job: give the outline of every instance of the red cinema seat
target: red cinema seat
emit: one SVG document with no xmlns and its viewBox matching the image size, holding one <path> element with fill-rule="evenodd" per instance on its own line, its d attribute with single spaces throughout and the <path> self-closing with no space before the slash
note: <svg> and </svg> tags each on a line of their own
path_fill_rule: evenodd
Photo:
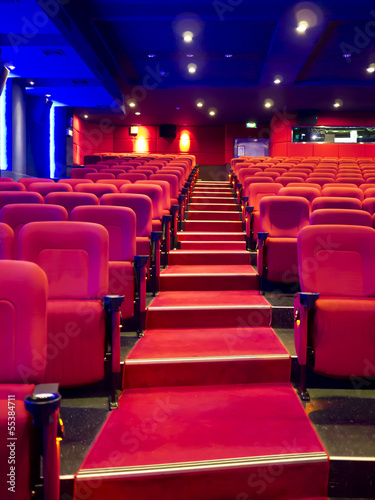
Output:
<svg viewBox="0 0 375 500">
<path fill-rule="evenodd" d="M 100 179 L 94 184 L 99 184 L 110 185 L 114 186 L 119 190 L 120 187 L 125 184 L 131 184 L 131 181 L 124 179 Z"/>
<path fill-rule="evenodd" d="M 47 293 L 48 285 L 45 273 L 35 263 L 5 260 L 0 262 L 0 334 L 4 355 L 0 369 L 0 438 L 5 443 L 0 452 L 0 470 L 9 475 L 0 482 L 0 497 L 4 499 L 12 498 L 23 499 L 31 498 L 30 492 L 37 490 L 36 485 L 44 485 L 39 490 L 41 498 L 59 500 L 60 493 L 59 480 L 59 445 L 57 441 L 57 430 L 60 426 L 59 411 L 61 397 L 58 393 L 58 386 L 35 385 L 43 381 L 45 372 L 47 337 Z M 34 428 L 32 414 L 35 420 L 40 420 L 42 411 L 45 415 L 41 429 Z M 43 479 L 38 475 L 43 449 Z M 47 400 L 46 393 L 51 394 Z M 16 437 L 12 442 L 10 436 Z"/>
<path fill-rule="evenodd" d="M 133 166 L 129 165 L 126 163 L 122 163 L 118 166 L 126 173 L 127 173 L 135 171 L 135 168 Z M 114 166 L 113 169 L 115 168 Z"/>
<path fill-rule="evenodd" d="M 330 178 L 320 177 L 314 177 L 310 176 L 306 181 L 306 183 L 308 183 L 319 184 L 322 188 L 327 184 L 333 183 L 335 182 L 334 179 Z"/>
<path fill-rule="evenodd" d="M 170 208 L 172 217 L 171 226 L 171 235 L 172 241 L 171 245 L 174 249 L 177 245 L 177 241 L 178 221 L 179 215 L 181 221 L 183 217 L 183 201 L 180 197 L 179 190 L 179 181 L 177 176 L 173 174 L 167 174 L 159 173 L 153 175 L 149 177 L 148 181 L 157 181 L 168 182 L 170 187 Z M 182 212 L 182 217 L 181 215 L 180 211 Z"/>
<path fill-rule="evenodd" d="M 275 172 L 279 174 L 280 177 L 283 173 L 284 173 L 288 171 L 286 168 L 278 167 L 268 167 L 263 171 L 266 172 Z"/>
<path fill-rule="evenodd" d="M 99 198 L 105 194 L 116 193 L 119 191 L 115 185 L 98 183 L 93 183 L 95 184 L 78 184 L 74 187 L 74 191 L 76 192 L 85 193 L 89 193 L 93 194 Z"/>
<path fill-rule="evenodd" d="M 297 263 L 297 237 L 300 230 L 304 227 L 309 224 L 310 206 L 309 202 L 305 199 L 300 197 L 284 196 L 276 196 L 272 197 L 265 197 L 260 202 L 260 220 L 261 232 L 258 233 L 258 247 L 257 262 L 258 272 L 260 279 L 260 287 L 263 288 L 264 277 L 273 282 L 284 283 L 289 283 L 298 282 Z"/>
<path fill-rule="evenodd" d="M 362 203 L 362 209 L 372 215 L 375 213 L 375 197 L 368 197 L 370 198 L 366 198 Z"/>
<path fill-rule="evenodd" d="M 314 188 L 321 192 L 321 186 L 318 184 L 317 184 L 305 182 L 301 183 L 292 183 L 288 184 L 287 188 L 298 187 L 305 187 Z"/>
<path fill-rule="evenodd" d="M 320 196 L 322 197 L 317 198 L 312 202 L 311 207 L 312 212 L 317 209 L 354 209 L 361 210 L 362 206 L 361 201 L 356 198 L 338 197 L 327 197 Z"/>
<path fill-rule="evenodd" d="M 369 188 L 364 191 L 364 197 L 367 198 L 371 198 L 375 197 L 375 185 L 371 185 L 373 186 Z"/>
<path fill-rule="evenodd" d="M 17 182 L 10 181 L 6 182 L 1 182 L 0 185 L 0 191 L 26 191 L 26 188 L 24 184 Z"/>
<path fill-rule="evenodd" d="M 126 173 L 124 174 L 120 174 L 117 178 L 121 180 L 128 180 L 132 183 L 134 183 L 138 180 L 147 180 L 147 175 L 143 173 L 137 173 L 135 170 L 133 174 L 133 172 Z"/>
<path fill-rule="evenodd" d="M 242 168 L 239 170 L 238 177 L 238 182 L 239 184 L 243 184 L 244 179 L 249 176 L 253 176 L 257 173 L 262 172 L 262 169 L 258 168 Z"/>
<path fill-rule="evenodd" d="M 14 232 L 11 227 L 7 224 L 0 222 L 0 260 L 9 259 L 13 259 L 14 239 Z"/>
<path fill-rule="evenodd" d="M 108 250 L 109 246 L 107 230 L 98 224 L 75 222 L 32 222 L 25 225 L 19 235 L 20 259 L 37 263 L 46 273 L 49 285 L 48 300 L 48 350 L 49 354 L 46 367 L 45 382 L 57 382 L 66 387 L 78 386 L 100 381 L 104 376 L 104 360 L 108 345 L 112 345 L 111 354 L 106 357 L 111 373 L 120 373 L 120 322 L 119 311 L 115 312 L 121 302 L 120 297 L 108 297 Z M 112 316 L 111 327 L 106 329 L 106 313 Z"/>
<path fill-rule="evenodd" d="M 308 173 L 295 170 L 289 170 L 289 171 L 283 174 L 282 173 L 282 177 L 295 177 L 302 178 L 304 182 L 309 176 L 309 174 Z"/>
<path fill-rule="evenodd" d="M 80 179 L 76 178 L 78 179 L 59 179 L 57 182 L 59 183 L 70 184 L 74 190 L 75 185 L 84 183 L 89 184 L 93 184 L 95 183 L 91 180 L 87 179 Z"/>
<path fill-rule="evenodd" d="M 308 200 L 310 204 L 310 206 L 313 200 L 321 195 L 320 190 L 317 189 L 312 187 L 290 187 L 290 185 L 287 187 L 281 188 L 278 194 L 280 196 L 295 196 L 302 197 Z"/>
<path fill-rule="evenodd" d="M 362 202 L 364 198 L 364 194 L 362 190 L 358 188 L 336 187 L 337 186 L 332 187 L 330 186 L 322 189 L 321 196 L 326 197 L 338 197 L 355 198 Z"/>
<path fill-rule="evenodd" d="M 84 177 L 84 178 L 92 180 L 95 182 L 100 179 L 115 179 L 115 175 L 110 173 L 106 173 L 105 171 L 103 172 L 91 173 L 87 173 Z"/>
<path fill-rule="evenodd" d="M 98 173 L 97 166 L 96 164 L 95 168 L 86 168 L 75 167 L 71 169 L 70 174 L 71 179 L 84 179 L 87 174 L 90 173 Z"/>
<path fill-rule="evenodd" d="M 146 304 L 146 278 L 145 267 L 139 268 L 139 257 L 136 264 L 136 213 L 131 209 L 126 207 L 103 205 L 92 207 L 76 207 L 72 214 L 72 221 L 89 222 L 103 225 L 107 229 L 109 236 L 109 294 L 118 295 L 124 295 L 125 299 L 121 306 L 122 319 L 127 319 L 133 317 L 135 312 L 134 303 L 136 298 L 136 314 L 140 332 L 144 327 Z M 139 273 L 136 280 L 135 272 Z"/>
<path fill-rule="evenodd" d="M 268 196 L 276 196 L 283 185 L 276 183 L 254 183 L 250 185 L 249 192 L 248 206 L 244 208 L 247 211 L 243 213 L 243 218 L 246 222 L 246 227 L 247 247 L 254 247 L 260 227 L 260 216 L 259 207 L 261 199 Z"/>
<path fill-rule="evenodd" d="M 110 167 L 106 164 L 101 164 L 99 163 L 92 166 L 91 165 L 91 169 L 95 169 L 95 172 L 90 172 L 93 173 L 97 172 L 99 173 L 103 171 L 106 172 L 109 168 Z M 85 168 L 90 168 L 87 166 L 85 166 Z M 86 173 L 88 173 L 87 171 Z"/>
<path fill-rule="evenodd" d="M 155 172 L 151 169 L 147 169 L 144 167 L 137 167 L 135 171 L 135 173 L 141 173 L 145 175 L 146 175 L 147 178 L 149 178 L 149 176 L 154 174 Z"/>
<path fill-rule="evenodd" d="M 54 183 L 54 180 L 47 178 L 25 177 L 27 178 L 21 178 L 16 182 L 23 184 L 25 187 L 27 191 L 30 185 L 31 184 L 35 182 L 39 182 Z"/>
<path fill-rule="evenodd" d="M 243 184 L 242 189 L 243 196 L 248 197 L 249 193 L 250 185 L 257 183 L 273 183 L 275 182 L 273 178 L 271 177 L 261 177 L 249 176 L 251 177 L 246 177 Z"/>
<path fill-rule="evenodd" d="M 343 176 L 337 176 L 336 180 L 334 181 L 337 183 L 348 183 L 355 184 L 358 188 L 362 183 L 363 185 L 364 180 L 362 177 L 362 176 L 355 177 Z"/>
<path fill-rule="evenodd" d="M 70 219 L 72 210 L 78 206 L 87 206 L 98 205 L 99 201 L 98 197 L 91 193 L 83 193 L 75 192 L 63 193 L 55 192 L 53 193 L 49 193 L 45 198 L 45 204 L 59 205 L 65 208 L 68 214 L 68 218 Z"/>
<path fill-rule="evenodd" d="M 278 172 L 262 171 L 254 174 L 255 177 L 270 177 L 274 180 L 280 176 L 280 175 Z"/>
<path fill-rule="evenodd" d="M 38 221 L 68 221 L 68 214 L 64 207 L 57 205 L 33 204 L 14 204 L 4 206 L 0 211 L 0 221 L 9 225 L 14 232 L 14 249 L 12 258 L 19 259 L 19 234 L 25 224 Z"/>
<path fill-rule="evenodd" d="M 15 182 L 15 180 L 13 178 L 9 177 L 0 177 L 0 183 L 7 182 Z"/>
<path fill-rule="evenodd" d="M 354 225 L 372 227 L 372 222 L 370 214 L 366 212 L 358 210 L 342 209 L 320 209 L 313 212 L 310 217 L 310 225 L 328 224 L 339 225 Z"/>
<path fill-rule="evenodd" d="M 152 217 L 153 211 L 151 198 L 143 194 L 122 193 L 116 194 L 107 194 L 102 197 L 100 201 L 101 205 L 121 206 L 130 208 L 136 213 L 136 254 L 140 256 L 148 256 L 147 268 L 150 279 L 152 291 L 156 294 L 159 289 L 160 263 L 160 232 L 156 233 L 152 231 Z"/>
<path fill-rule="evenodd" d="M 62 183 L 54 183 L 36 182 L 31 184 L 30 183 L 29 190 L 31 192 L 35 192 L 41 194 L 44 198 L 48 193 L 53 192 L 72 192 L 73 190 L 72 186 L 70 184 Z"/>
<path fill-rule="evenodd" d="M 285 187 L 291 183 L 305 182 L 303 181 L 305 180 L 301 177 L 293 176 L 280 176 L 275 179 L 275 182 L 283 185 L 283 187 Z"/>
<path fill-rule="evenodd" d="M 179 181 L 179 190 L 181 191 L 184 186 L 184 181 L 185 183 L 184 176 L 184 172 L 181 171 L 184 169 L 179 169 L 172 167 L 166 166 L 159 170 L 159 173 L 172 174 L 176 175 L 178 177 Z"/>
<path fill-rule="evenodd" d="M 115 177 L 116 178 L 122 173 L 126 173 L 125 170 L 126 169 L 123 169 L 118 166 L 113 166 L 115 167 L 105 170 L 106 175 L 107 174 L 113 174 Z"/>
<path fill-rule="evenodd" d="M 38 193 L 34 192 L 28 192 L 24 191 L 18 192 L 12 192 L 0 192 L 0 210 L 4 206 L 8 204 L 20 203 L 39 204 L 43 204 L 44 202 L 43 196 Z"/>
<path fill-rule="evenodd" d="M 148 163 L 147 163 L 142 166 L 137 167 L 136 170 L 138 172 L 143 170 L 152 171 L 153 174 L 157 173 L 159 171 L 159 167 L 156 166 Z"/>
<path fill-rule="evenodd" d="M 139 194 L 143 194 L 147 196 L 151 199 L 152 203 L 152 210 L 153 214 L 152 229 L 154 231 L 162 231 L 163 203 L 163 191 L 160 186 L 149 184 L 145 184 L 136 183 L 132 184 L 127 184 L 120 187 L 120 192 L 123 193 Z"/>
<path fill-rule="evenodd" d="M 301 367 L 301 375 L 300 392 L 303 399 L 310 399 L 306 390 L 306 365 L 321 374 L 340 378 L 367 377 L 369 363 L 375 363 L 375 345 L 373 339 L 373 327 L 375 316 L 375 233 L 372 228 L 346 225 L 317 225 L 304 228 L 298 236 L 298 262 L 301 291 L 295 298 L 295 344 L 299 363 Z"/>
</svg>

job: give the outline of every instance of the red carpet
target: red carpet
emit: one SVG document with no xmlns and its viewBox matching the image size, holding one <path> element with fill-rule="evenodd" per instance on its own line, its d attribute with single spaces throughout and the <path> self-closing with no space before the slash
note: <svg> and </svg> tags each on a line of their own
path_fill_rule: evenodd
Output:
<svg viewBox="0 0 375 500">
<path fill-rule="evenodd" d="M 184 500 L 309 500 L 326 499 L 329 468 L 328 458 L 290 382 L 291 359 L 289 354 L 270 325 L 272 316 L 271 306 L 258 290 L 258 277 L 250 264 L 250 254 L 245 249 L 245 235 L 235 201 L 227 183 L 198 181 L 190 203 L 184 230 L 177 234 L 182 249 L 169 253 L 169 267 L 162 271 L 160 281 L 161 291 L 147 309 L 147 330 L 124 362 L 123 391 L 118 410 L 112 412 L 90 450 L 75 480 L 75 499 Z"/>
</svg>

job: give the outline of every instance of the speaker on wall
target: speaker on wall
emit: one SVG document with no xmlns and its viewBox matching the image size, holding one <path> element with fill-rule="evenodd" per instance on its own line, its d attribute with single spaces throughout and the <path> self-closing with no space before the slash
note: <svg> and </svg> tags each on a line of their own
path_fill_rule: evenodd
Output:
<svg viewBox="0 0 375 500">
<path fill-rule="evenodd" d="M 299 109 L 297 113 L 297 125 L 313 125 L 313 126 L 317 125 L 318 119 L 318 110 L 312 109 Z"/>
<path fill-rule="evenodd" d="M 4 65 L 3 65 L 1 70 L 0 77 L 0 97 L 4 89 L 10 70 Z"/>
<path fill-rule="evenodd" d="M 160 124 L 159 127 L 159 134 L 161 138 L 175 138 L 177 134 L 177 126 L 174 124 Z"/>
</svg>

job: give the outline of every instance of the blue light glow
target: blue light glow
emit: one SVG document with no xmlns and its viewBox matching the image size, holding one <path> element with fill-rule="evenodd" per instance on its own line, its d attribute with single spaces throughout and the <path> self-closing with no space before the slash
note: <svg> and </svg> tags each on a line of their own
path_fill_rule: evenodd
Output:
<svg viewBox="0 0 375 500">
<path fill-rule="evenodd" d="M 7 170 L 8 165 L 7 158 L 7 137 L 6 114 L 6 91 L 7 85 L 5 85 L 2 95 L 0 97 L 0 170 Z"/>
<path fill-rule="evenodd" d="M 56 168 L 55 144 L 55 107 L 57 106 L 53 102 L 50 109 L 49 124 L 49 150 L 50 178 L 55 178 Z"/>
</svg>

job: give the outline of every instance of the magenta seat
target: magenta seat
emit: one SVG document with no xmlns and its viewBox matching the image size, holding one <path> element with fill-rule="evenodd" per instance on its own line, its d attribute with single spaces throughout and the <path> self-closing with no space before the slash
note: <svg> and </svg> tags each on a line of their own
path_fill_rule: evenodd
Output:
<svg viewBox="0 0 375 500">
<path fill-rule="evenodd" d="M 131 318 L 134 314 L 135 284 L 134 264 L 136 251 L 136 215 L 134 211 L 127 207 L 123 207 L 104 205 L 91 207 L 83 206 L 75 208 L 72 213 L 72 220 L 80 222 L 88 222 L 100 224 L 107 229 L 109 236 L 109 294 L 114 295 L 124 295 L 125 299 L 121 306 L 121 312 L 123 319 Z M 144 303 L 147 296 L 143 296 Z M 145 294 L 145 286 L 143 288 Z"/>
<path fill-rule="evenodd" d="M 275 182 L 281 184 L 285 187 L 291 183 L 305 182 L 303 181 L 305 180 L 301 177 L 295 176 L 286 176 L 282 175 L 284 176 L 280 176 L 275 179 Z"/>
<path fill-rule="evenodd" d="M 126 163 L 121 163 L 118 167 L 126 173 L 134 171 L 136 169 L 133 166 L 129 165 Z M 117 170 L 117 167 L 111 167 L 114 169 L 116 168 Z M 123 173 L 122 171 L 121 173 Z"/>
<path fill-rule="evenodd" d="M 6 192 L 0 192 L 0 208 L 8 204 L 20 203 L 39 204 L 43 204 L 44 202 L 43 196 L 41 194 L 34 192 L 20 191 L 22 192 L 13 192 L 10 191 Z"/>
<path fill-rule="evenodd" d="M 92 184 L 94 184 L 93 180 L 76 178 L 74 179 L 59 179 L 57 182 L 59 183 L 70 184 L 72 187 L 74 190 L 74 186 L 81 183 Z"/>
<path fill-rule="evenodd" d="M 161 187 L 156 185 L 135 183 L 136 184 L 127 184 L 120 187 L 120 193 L 143 194 L 149 197 L 152 201 L 153 221 L 153 230 L 157 231 L 161 229 L 161 219 L 163 215 L 163 191 Z"/>
<path fill-rule="evenodd" d="M 96 184 L 78 184 L 74 187 L 74 191 L 76 192 L 85 193 L 90 193 L 95 195 L 99 198 L 105 194 L 115 193 L 119 192 L 116 186 L 111 184 L 94 183 Z"/>
<path fill-rule="evenodd" d="M 14 232 L 11 227 L 7 224 L 0 222 L 0 260 L 9 259 L 13 259 L 14 241 Z"/>
<path fill-rule="evenodd" d="M 49 178 L 43 178 L 31 177 L 27 177 L 25 178 L 21 178 L 16 182 L 23 184 L 27 191 L 31 183 L 37 182 L 54 183 L 54 180 L 53 180 Z"/>
<path fill-rule="evenodd" d="M 101 179 L 97 181 L 96 184 L 102 184 L 115 186 L 118 191 L 120 187 L 125 184 L 129 184 L 132 182 L 131 181 L 124 179 Z"/>
<path fill-rule="evenodd" d="M 87 205 L 98 205 L 99 201 L 98 197 L 91 193 L 65 192 L 54 192 L 48 194 L 45 198 L 45 204 L 59 205 L 65 208 L 68 214 L 69 219 L 72 211 L 76 206 Z"/>
<path fill-rule="evenodd" d="M 9 177 L 0 177 L 0 183 L 9 182 L 15 182 L 15 180 L 13 178 Z"/>
<path fill-rule="evenodd" d="M 265 197 L 260 202 L 260 221 L 261 231 L 258 235 L 258 272 L 260 277 L 265 277 L 271 281 L 283 283 L 298 282 L 297 265 L 297 235 L 302 228 L 309 224 L 310 205 L 306 198 L 287 196 L 275 196 L 273 197 Z M 265 239 L 262 233 L 269 233 Z"/>
<path fill-rule="evenodd" d="M 32 192 L 36 192 L 40 194 L 44 197 L 49 193 L 54 192 L 72 192 L 73 190 L 72 186 L 70 184 L 62 183 L 54 183 L 36 182 L 29 185 L 29 191 Z"/>
<path fill-rule="evenodd" d="M 102 300 L 108 292 L 108 232 L 102 226 L 95 224 L 72 222 L 33 222 L 24 226 L 19 235 L 20 259 L 37 263 L 46 273 L 49 285 L 48 300 L 48 344 L 51 354 L 47 361 L 45 382 L 58 382 L 63 386 L 78 386 L 102 380 L 104 375 L 104 360 L 106 321 Z M 112 346 L 118 345 L 114 335 L 120 335 L 118 326 L 112 333 Z M 58 348 L 62 341 L 65 348 Z"/>
<path fill-rule="evenodd" d="M 169 174 L 163 173 L 162 174 L 160 170 L 160 173 L 150 176 L 148 180 L 152 181 L 154 180 L 159 181 L 166 181 L 168 182 L 170 186 L 170 190 L 171 204 L 174 205 L 172 204 L 178 205 L 179 187 L 179 181 L 177 176 L 173 174 Z"/>
<path fill-rule="evenodd" d="M 0 211 L 0 221 L 6 223 L 13 229 L 15 238 L 14 243 L 13 259 L 19 259 L 19 234 L 24 225 L 31 222 L 42 221 L 68 221 L 68 214 L 64 207 L 57 205 L 33 204 L 15 204 L 4 206 Z"/>
<path fill-rule="evenodd" d="M 320 177 L 314 177 L 310 176 L 306 181 L 306 183 L 312 183 L 320 185 L 322 188 L 327 184 L 333 183 L 335 182 L 334 178 Z"/>
<path fill-rule="evenodd" d="M 125 170 L 121 168 L 119 168 L 121 167 L 117 165 L 112 168 L 105 170 L 106 175 L 107 174 L 110 173 L 112 174 L 117 178 L 119 174 L 124 173 L 125 173 Z"/>
<path fill-rule="evenodd" d="M 98 173 L 97 166 L 96 164 L 95 168 L 85 168 L 87 167 L 82 168 L 76 167 L 72 168 L 70 173 L 71 179 L 84 179 L 87 174 L 90 173 Z"/>
<path fill-rule="evenodd" d="M 262 169 L 260 168 L 240 168 L 238 174 L 238 182 L 241 184 L 243 184 L 244 179 L 249 176 L 253 176 L 257 173 L 262 172 Z"/>
<path fill-rule="evenodd" d="M 24 184 L 16 182 L 10 181 L 6 182 L 1 182 L 0 185 L 0 191 L 26 191 L 26 188 Z"/>
<path fill-rule="evenodd" d="M 246 218 L 246 235 L 249 240 L 248 243 L 254 243 L 260 230 L 260 208 L 259 208 L 261 199 L 270 196 L 276 196 L 282 187 L 282 185 L 278 183 L 252 183 L 249 188 L 249 195 L 248 206 L 253 208 L 249 210 L 250 214 L 243 214 L 243 218 Z"/>
<path fill-rule="evenodd" d="M 370 198 L 366 198 L 362 203 L 362 209 L 372 215 L 375 213 L 375 197 L 368 197 Z"/>
<path fill-rule="evenodd" d="M 344 197 L 330 197 L 326 196 L 326 197 L 320 196 L 322 197 L 317 198 L 312 202 L 311 207 L 312 212 L 317 209 L 327 209 L 331 208 L 336 209 L 355 209 L 360 210 L 362 209 L 362 205 L 360 200 L 356 198 Z"/>
<path fill-rule="evenodd" d="M 147 175 L 142 173 L 130 172 L 129 173 L 121 174 L 118 177 L 118 179 L 124 180 L 128 180 L 134 183 L 138 180 L 147 180 Z"/>
<path fill-rule="evenodd" d="M 306 186 L 298 187 L 291 187 L 288 185 L 287 187 L 283 187 L 279 192 L 279 196 L 295 196 L 302 197 L 308 200 L 311 205 L 313 200 L 321 195 L 320 190 L 312 187 L 304 187 Z"/>
<path fill-rule="evenodd" d="M 87 173 L 84 177 L 85 179 L 89 179 L 94 181 L 95 182 L 100 179 L 115 179 L 115 175 L 110 173 L 106 173 L 106 171 L 103 172 L 89 173 Z"/>
<path fill-rule="evenodd" d="M 313 212 L 310 217 L 310 225 L 328 224 L 335 225 L 354 225 L 372 227 L 372 222 L 370 214 L 366 212 L 358 210 L 342 209 L 320 209 Z"/>
<path fill-rule="evenodd" d="M 155 165 L 152 165 L 148 163 L 147 163 L 142 166 L 137 167 L 136 170 L 137 172 L 141 170 L 153 171 L 152 172 L 153 174 L 157 173 L 159 171 L 159 167 Z"/>
<path fill-rule="evenodd" d="M 322 189 L 321 194 L 322 197 L 338 197 L 355 198 L 362 202 L 364 198 L 364 195 L 362 190 L 358 188 L 338 187 L 334 186 L 334 187 L 329 186 Z"/>
</svg>

